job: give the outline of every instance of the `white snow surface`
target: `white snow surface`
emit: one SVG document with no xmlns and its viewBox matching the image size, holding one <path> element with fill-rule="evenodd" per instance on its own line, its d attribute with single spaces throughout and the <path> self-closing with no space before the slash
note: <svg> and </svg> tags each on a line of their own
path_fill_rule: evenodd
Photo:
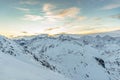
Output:
<svg viewBox="0 0 120 80">
<path fill-rule="evenodd" d="M 71 80 L 69 79 L 68 79 L 61 75 L 55 72 L 51 71 L 48 69 L 46 69 L 42 67 L 35 65 L 24 62 L 17 59 L 12 56 L 5 54 L 1 52 L 0 53 L 0 80 Z"/>
</svg>

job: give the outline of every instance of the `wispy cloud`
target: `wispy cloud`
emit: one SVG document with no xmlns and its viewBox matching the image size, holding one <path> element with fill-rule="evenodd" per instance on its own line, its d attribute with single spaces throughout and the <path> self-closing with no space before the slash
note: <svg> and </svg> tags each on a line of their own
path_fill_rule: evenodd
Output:
<svg viewBox="0 0 120 80">
<path fill-rule="evenodd" d="M 120 14 L 118 14 L 110 16 L 112 18 L 120 19 Z"/>
<path fill-rule="evenodd" d="M 61 28 L 59 27 L 56 27 L 52 28 L 48 28 L 44 30 L 46 31 L 50 31 L 55 30 Z"/>
<path fill-rule="evenodd" d="M 80 9 L 76 7 L 72 7 L 64 9 L 56 9 L 56 6 L 52 4 L 48 3 L 46 4 L 44 4 L 43 9 L 44 13 L 45 11 L 46 16 L 51 16 L 55 18 L 60 18 L 58 19 L 62 18 L 71 17 L 69 18 L 74 18 L 80 13 Z"/>
<path fill-rule="evenodd" d="M 27 8 L 17 7 L 16 9 L 21 11 L 28 12 L 31 10 Z"/>
<path fill-rule="evenodd" d="M 48 16 L 51 17 L 52 16 L 53 18 L 54 14 L 54 10 L 52 10 L 56 8 L 56 6 L 54 5 L 49 3 L 45 3 L 47 4 L 44 4 L 42 10 L 43 8 L 43 12 L 45 12 L 45 16 L 48 17 Z"/>
<path fill-rule="evenodd" d="M 71 8 L 65 9 L 59 12 L 57 15 L 63 17 L 76 17 L 76 14 L 77 16 L 80 11 L 79 8 L 75 7 L 73 7 Z"/>
<path fill-rule="evenodd" d="M 30 34 L 28 32 L 24 31 L 22 31 L 21 34 Z"/>
<path fill-rule="evenodd" d="M 43 18 L 43 17 L 35 15 L 32 15 L 28 14 L 30 15 L 25 15 L 23 19 L 23 20 L 34 21 L 42 20 Z"/>
<path fill-rule="evenodd" d="M 91 19 L 94 21 L 101 21 L 103 19 L 100 17 L 95 17 Z"/>
<path fill-rule="evenodd" d="M 80 21 L 87 19 L 87 17 L 85 16 L 77 16 L 77 20 Z"/>
<path fill-rule="evenodd" d="M 22 4 L 33 5 L 40 3 L 39 2 L 35 0 L 23 0 L 19 2 L 21 3 L 19 4 Z"/>
<path fill-rule="evenodd" d="M 47 31 L 51 31 L 57 29 L 61 28 L 59 27 L 55 27 L 59 25 L 59 26 L 64 27 L 69 27 L 73 26 L 77 24 L 77 22 L 83 21 L 84 20 L 88 18 L 85 16 L 80 16 L 80 9 L 76 7 L 72 7 L 64 9 L 58 9 L 55 5 L 48 3 L 47 3 L 43 5 L 42 9 L 44 13 L 44 14 L 45 15 L 41 16 L 35 14 L 35 15 L 28 14 L 23 16 L 25 17 L 21 18 L 24 20 L 33 21 L 38 21 L 42 20 L 41 25 L 45 23 L 45 24 L 48 23 L 52 24 L 53 25 L 49 27 L 53 27 L 54 25 L 54 28 L 49 28 L 45 30 Z M 68 21 L 67 23 L 65 22 Z"/>
<path fill-rule="evenodd" d="M 26 34 L 29 32 L 24 31 L 20 33 Z"/>
<path fill-rule="evenodd" d="M 120 8 L 120 4 L 116 4 L 118 3 L 114 4 L 110 4 L 105 6 L 100 9 L 104 10 L 109 10 L 117 8 Z"/>
<path fill-rule="evenodd" d="M 110 28 L 105 27 L 95 28 L 96 27 L 91 28 L 93 27 L 89 28 L 83 27 L 83 29 L 79 28 L 74 29 L 73 32 L 77 34 L 87 34 L 98 33 L 107 32 L 111 31 L 120 30 L 119 26 L 115 27 L 117 26 L 112 26 L 114 27 L 108 27 Z"/>
<path fill-rule="evenodd" d="M 51 4 L 47 4 L 49 3 L 45 4 L 44 3 L 43 10 L 45 13 L 45 15 L 41 17 L 44 17 L 44 21 L 54 23 L 58 25 L 60 23 L 61 23 L 60 27 L 55 27 L 54 25 L 54 28 L 49 28 L 44 31 L 52 31 L 58 29 L 56 30 L 63 28 L 67 27 L 65 28 L 70 27 L 68 28 L 72 27 L 71 28 L 76 25 L 79 25 L 76 23 L 84 20 L 88 18 L 85 16 L 80 16 L 80 9 L 76 7 L 72 7 L 64 9 L 58 9 L 55 5 Z"/>
<path fill-rule="evenodd" d="M 43 11 L 48 12 L 46 11 L 50 11 L 55 8 L 55 6 L 51 4 L 47 3 L 48 4 L 44 4 L 43 9 Z"/>
</svg>

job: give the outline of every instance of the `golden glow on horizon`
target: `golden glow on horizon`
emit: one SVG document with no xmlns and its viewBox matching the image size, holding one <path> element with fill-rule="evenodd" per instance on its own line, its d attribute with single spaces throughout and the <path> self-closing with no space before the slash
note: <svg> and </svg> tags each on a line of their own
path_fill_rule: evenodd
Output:
<svg viewBox="0 0 120 80">
<path fill-rule="evenodd" d="M 25 34 L 23 33 L 9 33 L 11 32 L 5 33 L 1 32 L 0 34 L 5 36 L 9 38 L 11 38 L 19 36 L 29 36 L 41 34 L 48 34 L 49 36 L 53 36 L 57 34 L 78 34 L 85 35 L 90 34 L 101 33 L 113 31 L 120 30 L 120 28 L 113 28 L 115 29 L 112 28 L 108 29 L 107 30 L 105 29 L 94 30 L 82 31 L 78 32 L 80 31 L 74 32 L 75 31 L 68 33 L 67 32 L 65 33 L 66 32 L 53 34 L 51 33 L 36 33 L 38 34 L 34 33 L 32 33 L 28 34 L 30 33 Z"/>
</svg>

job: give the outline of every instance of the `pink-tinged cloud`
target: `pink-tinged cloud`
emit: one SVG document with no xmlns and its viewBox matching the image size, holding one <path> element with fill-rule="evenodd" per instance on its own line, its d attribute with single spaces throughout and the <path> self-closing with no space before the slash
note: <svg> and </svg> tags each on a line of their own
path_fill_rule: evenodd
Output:
<svg viewBox="0 0 120 80">
<path fill-rule="evenodd" d="M 59 12 L 57 15 L 63 17 L 76 17 L 80 11 L 79 8 L 75 7 L 70 7 L 72 8 L 65 9 Z"/>
<path fill-rule="evenodd" d="M 47 3 L 48 4 L 44 4 L 43 9 L 43 11 L 47 12 L 50 11 L 55 8 L 55 6 L 51 4 Z"/>
</svg>

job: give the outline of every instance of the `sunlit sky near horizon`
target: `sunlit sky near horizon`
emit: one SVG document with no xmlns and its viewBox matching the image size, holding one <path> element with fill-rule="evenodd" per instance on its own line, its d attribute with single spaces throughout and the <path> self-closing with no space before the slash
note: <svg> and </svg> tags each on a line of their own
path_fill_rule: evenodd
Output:
<svg viewBox="0 0 120 80">
<path fill-rule="evenodd" d="M 120 0 L 0 0 L 0 34 L 5 35 L 10 37 L 11 36 L 31 35 L 38 34 L 58 34 L 62 33 L 75 34 L 85 34 L 103 32 L 115 30 L 120 30 Z"/>
</svg>

